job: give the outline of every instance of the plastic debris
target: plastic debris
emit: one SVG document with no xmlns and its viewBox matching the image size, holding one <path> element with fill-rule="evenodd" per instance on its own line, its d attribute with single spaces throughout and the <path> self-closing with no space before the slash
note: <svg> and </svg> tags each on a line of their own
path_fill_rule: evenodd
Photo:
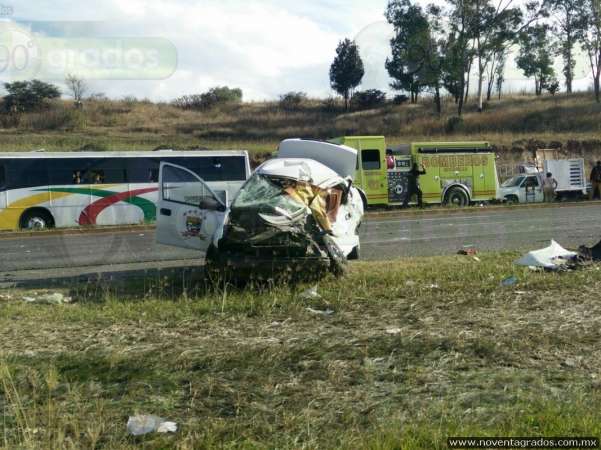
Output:
<svg viewBox="0 0 601 450">
<path fill-rule="evenodd" d="M 556 241 L 552 240 L 550 246 L 543 249 L 530 252 L 520 259 L 514 262 L 517 265 L 532 267 L 540 267 L 553 270 L 559 268 L 577 256 L 576 252 L 569 251 L 560 246 Z"/>
<path fill-rule="evenodd" d="M 481 259 L 479 257 L 475 256 L 473 256 L 473 260 L 477 262 L 481 262 Z"/>
<path fill-rule="evenodd" d="M 72 301 L 72 298 L 60 293 L 54 293 L 50 294 L 49 293 L 43 294 L 31 296 L 22 296 L 23 301 L 29 303 L 52 304 L 56 305 L 60 304 L 69 303 Z"/>
<path fill-rule="evenodd" d="M 12 299 L 12 295 L 10 294 L 0 294 L 0 300 L 10 300 Z"/>
<path fill-rule="evenodd" d="M 601 261 L 601 241 L 592 247 L 581 246 L 579 249 L 579 253 L 581 257 L 588 260 L 597 261 Z"/>
<path fill-rule="evenodd" d="M 299 293 L 299 298 L 305 300 L 313 300 L 322 299 L 321 295 L 317 292 L 317 285 L 314 286 L 304 291 L 300 294 Z"/>
<path fill-rule="evenodd" d="M 385 330 L 387 334 L 393 335 L 397 335 L 401 333 L 402 330 L 400 328 L 396 328 L 397 327 L 393 328 L 388 328 Z"/>
<path fill-rule="evenodd" d="M 311 313 L 316 315 L 329 316 L 333 315 L 334 313 L 334 311 L 329 309 L 323 310 L 319 310 L 309 307 L 305 309 Z"/>
<path fill-rule="evenodd" d="M 470 256 L 474 256 L 478 253 L 477 249 L 474 246 L 468 245 L 464 246 L 463 247 L 463 248 L 458 251 L 458 254 L 461 255 Z"/>
<path fill-rule="evenodd" d="M 501 285 L 505 287 L 514 286 L 519 281 L 517 277 L 513 276 L 512 276 L 505 279 L 501 282 Z"/>
<path fill-rule="evenodd" d="M 127 429 L 130 434 L 136 436 L 147 434 L 153 432 L 164 433 L 177 431 L 177 423 L 168 421 L 160 417 L 153 415 L 137 415 L 135 416 L 130 416 L 127 423 Z"/>
</svg>

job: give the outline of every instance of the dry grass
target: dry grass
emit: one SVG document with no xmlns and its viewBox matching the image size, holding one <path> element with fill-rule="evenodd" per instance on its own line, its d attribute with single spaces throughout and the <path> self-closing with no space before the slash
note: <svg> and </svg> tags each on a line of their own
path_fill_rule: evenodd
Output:
<svg viewBox="0 0 601 450">
<path fill-rule="evenodd" d="M 39 148 L 69 150 L 88 148 L 99 150 L 173 148 L 241 148 L 256 152 L 272 152 L 280 140 L 289 137 L 329 138 L 344 135 L 385 135 L 391 144 L 419 140 L 487 140 L 497 146 L 502 155 L 512 150 L 519 152 L 538 146 L 560 145 L 573 151 L 601 153 L 601 107 L 587 92 L 572 95 L 544 96 L 512 96 L 490 102 L 482 114 L 476 112 L 473 103 L 469 103 L 465 112 L 463 125 L 452 133 L 447 132 L 447 121 L 455 112 L 455 106 L 447 100 L 442 117 L 436 116 L 430 100 L 426 99 L 416 105 L 388 105 L 368 111 L 345 112 L 338 106 L 327 105 L 317 100 L 305 101 L 295 112 L 280 109 L 277 103 L 246 103 L 239 105 L 224 105 L 208 111 L 181 110 L 169 104 L 157 104 L 146 101 L 88 101 L 82 112 L 74 110 L 70 102 L 58 102 L 50 112 L 23 115 L 17 122 L 4 117 L 0 137 L 0 149 L 6 151 Z"/>
<path fill-rule="evenodd" d="M 80 302 L 67 306 L 28 305 L 14 299 L 0 304 L 0 338 L 3 342 L 0 393 L 4 418 L 0 426 L 0 446 L 34 448 L 152 448 L 310 448 L 445 449 L 447 435 L 601 435 L 601 413 L 597 407 L 601 385 L 601 306 L 598 301 L 601 273 L 596 267 L 565 274 L 533 273 L 510 265 L 516 254 L 486 254 L 480 263 L 468 257 L 420 258 L 389 262 L 355 264 L 345 280 L 324 280 L 319 287 L 322 300 L 301 300 L 297 292 L 305 287 L 281 286 L 259 291 L 205 291 L 173 279 L 100 289 L 86 285 L 73 291 Z M 127 416 L 136 412 L 156 414 L 177 421 L 181 429 L 174 435 L 135 439 L 125 434 Z M 499 282 L 513 273 L 521 280 L 516 287 L 502 288 Z M 308 308 L 335 311 L 331 316 L 315 315 Z"/>
</svg>

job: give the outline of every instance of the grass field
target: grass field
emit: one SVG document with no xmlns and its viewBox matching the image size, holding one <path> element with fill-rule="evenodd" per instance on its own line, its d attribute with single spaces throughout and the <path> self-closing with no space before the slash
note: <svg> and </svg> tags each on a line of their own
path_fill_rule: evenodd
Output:
<svg viewBox="0 0 601 450">
<path fill-rule="evenodd" d="M 326 139 L 343 135 L 385 135 L 390 145 L 419 140 L 488 140 L 497 148 L 501 157 L 522 159 L 525 151 L 541 147 L 561 147 L 572 153 L 595 157 L 601 154 L 601 105 L 594 102 L 590 92 L 568 95 L 546 96 L 516 95 L 489 102 L 483 114 L 477 112 L 473 101 L 467 104 L 463 124 L 450 131 L 447 126 L 449 118 L 456 114 L 454 104 L 447 99 L 442 117 L 436 116 L 431 100 L 425 99 L 418 104 L 388 105 L 370 110 L 346 112 L 338 105 L 310 99 L 291 111 L 280 108 L 277 102 L 245 103 L 238 105 L 224 105 L 206 111 L 183 110 L 166 103 L 157 104 L 148 101 L 122 100 L 86 101 L 83 110 L 75 110 L 69 101 L 56 102 L 50 110 L 18 116 L 0 116 L 0 151 L 29 150 L 43 148 L 50 150 L 151 150 L 157 148 L 174 148 L 247 149 L 254 153 L 273 152 L 280 140 L 290 137 L 300 137 Z"/>
<path fill-rule="evenodd" d="M 308 286 L 277 286 L 269 289 L 237 291 L 215 289 L 208 292 L 185 279 L 145 280 L 123 286 L 84 286 L 73 289 L 74 303 L 65 305 L 28 304 L 20 300 L 23 291 L 0 291 L 0 406 L 4 414 L 0 423 L 0 448 L 183 448 L 299 448 L 444 449 L 447 435 L 601 436 L 601 304 L 599 298 L 601 271 L 597 266 L 565 274 L 537 273 L 511 265 L 516 253 L 480 254 L 481 262 L 466 256 L 411 259 L 353 264 L 349 275 L 341 280 L 326 279 L 317 286 L 322 299 L 305 300 L 298 294 Z M 176 434 L 133 437 L 126 435 L 127 417 L 136 413 L 156 414 L 179 423 Z M 499 283 L 510 274 L 519 277 L 518 285 L 503 288 Z"/>
</svg>

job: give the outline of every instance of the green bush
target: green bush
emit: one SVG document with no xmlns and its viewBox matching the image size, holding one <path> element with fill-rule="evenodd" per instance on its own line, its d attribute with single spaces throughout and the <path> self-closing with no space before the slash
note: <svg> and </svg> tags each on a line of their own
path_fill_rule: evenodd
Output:
<svg viewBox="0 0 601 450">
<path fill-rule="evenodd" d="M 171 103 L 176 107 L 187 110 L 204 110 L 212 108 L 219 105 L 230 104 L 237 104 L 241 102 L 243 97 L 242 89 L 237 88 L 231 88 L 225 86 L 221 87 L 215 87 L 204 93 L 200 94 L 185 95 L 177 98 Z"/>
<path fill-rule="evenodd" d="M 279 102 L 279 107 L 284 110 L 291 111 L 298 110 L 301 106 L 307 99 L 307 94 L 300 91 L 296 92 L 292 91 L 285 94 L 280 95 Z"/>
<path fill-rule="evenodd" d="M 370 90 L 356 92 L 353 96 L 351 101 L 351 105 L 353 109 L 370 109 L 378 107 L 384 105 L 386 101 L 386 94 L 382 91 L 375 89 L 368 89 Z"/>
<path fill-rule="evenodd" d="M 459 131 L 463 129 L 464 123 L 464 121 L 462 117 L 457 116 L 453 116 L 448 119 L 445 126 L 445 132 L 448 133 L 454 133 Z"/>
</svg>

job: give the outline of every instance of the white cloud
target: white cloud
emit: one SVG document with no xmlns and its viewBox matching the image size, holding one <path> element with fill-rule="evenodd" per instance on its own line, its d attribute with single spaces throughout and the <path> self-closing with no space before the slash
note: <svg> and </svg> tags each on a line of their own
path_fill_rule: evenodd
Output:
<svg viewBox="0 0 601 450">
<path fill-rule="evenodd" d="M 15 7 L 15 15 L 21 19 L 54 21 L 69 20 L 98 20 L 104 22 L 99 26 L 104 35 L 123 36 L 161 36 L 173 42 L 178 52 L 178 69 L 169 79 L 152 81 L 97 81 L 92 85 L 114 97 L 128 94 L 165 100 L 187 93 L 200 92 L 216 85 L 238 86 L 244 90 L 246 99 L 253 100 L 272 98 L 289 90 L 303 90 L 312 95 L 325 95 L 329 92 L 328 69 L 334 56 L 337 43 L 345 37 L 354 37 L 360 30 L 374 21 L 382 21 L 386 0 L 309 0 L 302 2 L 287 0 L 257 0 L 253 1 L 231 0 L 98 0 L 91 9 L 89 4 L 72 0 L 34 0 L 25 5 Z"/>
</svg>

